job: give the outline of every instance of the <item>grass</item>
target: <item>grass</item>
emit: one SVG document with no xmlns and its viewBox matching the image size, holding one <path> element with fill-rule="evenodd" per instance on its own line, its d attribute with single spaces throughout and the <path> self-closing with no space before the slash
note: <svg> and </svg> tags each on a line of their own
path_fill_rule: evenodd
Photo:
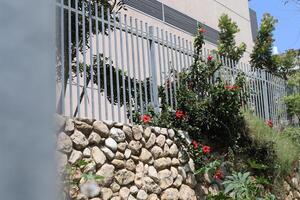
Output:
<svg viewBox="0 0 300 200">
<path fill-rule="evenodd" d="M 245 112 L 244 115 L 249 129 L 249 133 L 252 138 L 257 141 L 268 142 L 272 142 L 274 145 L 274 149 L 277 159 L 276 161 L 279 167 L 279 172 L 283 175 L 289 173 L 291 170 L 295 161 L 299 160 L 300 156 L 300 145 L 297 140 L 284 132 L 280 133 L 277 131 L 267 126 L 264 121 L 254 116 L 250 112 Z"/>
</svg>

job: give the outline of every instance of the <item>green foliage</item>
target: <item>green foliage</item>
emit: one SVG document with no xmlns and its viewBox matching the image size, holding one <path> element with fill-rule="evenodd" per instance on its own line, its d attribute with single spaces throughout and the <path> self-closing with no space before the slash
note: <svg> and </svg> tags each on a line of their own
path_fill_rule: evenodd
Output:
<svg viewBox="0 0 300 200">
<path fill-rule="evenodd" d="M 284 101 L 287 107 L 287 111 L 289 115 L 293 116 L 297 116 L 297 117 L 300 121 L 300 94 L 291 94 L 293 95 L 286 96 L 284 99 Z"/>
<path fill-rule="evenodd" d="M 288 82 L 288 86 L 293 87 L 300 87 L 300 72 L 298 72 L 290 76 Z"/>
<path fill-rule="evenodd" d="M 258 193 L 258 188 L 254 181 L 251 179 L 250 174 L 249 172 L 244 173 L 238 172 L 234 172 L 231 176 L 227 176 L 225 181 L 223 183 L 224 187 L 225 185 L 225 189 L 224 194 L 229 194 L 233 199 L 244 200 L 253 200 L 256 196 Z"/>
<path fill-rule="evenodd" d="M 238 46 L 236 46 L 235 38 L 235 34 L 239 32 L 240 31 L 236 23 L 232 21 L 232 20 L 228 15 L 224 14 L 219 18 L 219 22 L 218 26 L 220 30 L 218 48 L 218 53 L 237 62 L 239 61 L 246 49 L 246 44 L 242 43 Z"/>
<path fill-rule="evenodd" d="M 287 136 L 288 137 L 289 137 L 294 141 L 300 145 L 300 128 L 298 127 L 289 127 L 285 128 L 282 132 L 282 134 Z"/>
<path fill-rule="evenodd" d="M 265 69 L 270 72 L 273 73 L 277 72 L 277 68 L 276 63 L 272 55 L 272 49 L 274 40 L 273 37 L 273 32 L 275 29 L 275 24 L 278 22 L 268 13 L 263 16 L 259 30 L 255 41 L 255 45 L 252 52 L 251 56 L 251 60 L 250 62 L 252 66 L 256 68 Z"/>
<path fill-rule="evenodd" d="M 297 70 L 296 71 L 295 67 L 300 64 L 297 58 L 299 53 L 297 50 L 288 50 L 284 53 L 279 55 L 274 55 L 274 57 L 276 64 L 279 68 L 278 71 L 278 75 L 285 79 L 286 80 L 288 80 L 289 76 L 293 75 Z"/>
<path fill-rule="evenodd" d="M 220 166 L 221 165 L 221 161 L 217 160 L 215 160 L 211 162 L 202 167 L 195 171 L 197 172 L 194 173 L 199 174 L 211 174 L 215 172 Z"/>
<path fill-rule="evenodd" d="M 293 166 L 294 161 L 299 160 L 300 151 L 300 147 L 298 143 L 291 137 L 287 134 L 280 134 L 266 125 L 265 123 L 256 117 L 249 113 L 245 113 L 245 116 L 250 136 L 254 141 L 260 141 L 258 142 L 273 144 L 269 146 L 262 146 L 262 148 L 266 148 L 265 152 L 269 153 L 263 156 L 267 157 L 271 157 L 267 160 L 275 160 L 274 167 L 274 172 L 276 169 L 278 174 L 284 175 L 290 172 Z M 266 161 L 261 163 L 268 164 L 270 163 Z M 274 151 L 275 156 L 270 152 Z"/>
</svg>

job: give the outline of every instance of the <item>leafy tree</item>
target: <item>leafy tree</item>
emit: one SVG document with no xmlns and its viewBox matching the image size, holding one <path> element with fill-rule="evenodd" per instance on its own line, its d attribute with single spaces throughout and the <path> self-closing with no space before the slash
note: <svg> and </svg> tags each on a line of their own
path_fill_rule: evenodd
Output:
<svg viewBox="0 0 300 200">
<path fill-rule="evenodd" d="M 274 57 L 276 64 L 279 68 L 278 69 L 278 75 L 287 80 L 289 76 L 295 73 L 298 69 L 296 69 L 296 66 L 300 64 L 300 63 L 297 57 L 298 57 L 299 52 L 296 50 L 288 50 L 283 54 L 279 55 L 275 55 Z"/>
<path fill-rule="evenodd" d="M 229 19 L 229 15 L 224 14 L 219 18 L 219 22 L 218 26 L 220 30 L 219 37 L 220 35 L 218 47 L 218 51 L 220 54 L 229 58 L 236 62 L 240 60 L 240 59 L 243 55 L 246 49 L 246 44 L 242 43 L 238 46 L 236 46 L 235 38 L 235 34 L 239 32 L 240 31 L 235 21 L 234 23 L 230 17 Z"/>
<path fill-rule="evenodd" d="M 300 85 L 300 72 L 297 72 L 297 73 L 291 76 L 288 82 L 288 85 L 294 90 L 293 93 L 285 97 L 284 101 L 287 106 L 287 111 L 289 115 L 294 116 L 296 116 L 300 121 L 300 95 L 299 91 Z"/>
<path fill-rule="evenodd" d="M 274 58 L 272 55 L 272 49 L 274 40 L 273 37 L 273 32 L 275 29 L 275 25 L 277 21 L 274 17 L 267 13 L 266 14 L 265 13 L 261 22 L 260 28 L 255 41 L 255 45 L 252 52 L 251 57 L 250 64 L 251 62 L 252 67 L 263 69 L 266 69 L 267 71 L 275 73 L 277 69 L 276 63 Z"/>
</svg>

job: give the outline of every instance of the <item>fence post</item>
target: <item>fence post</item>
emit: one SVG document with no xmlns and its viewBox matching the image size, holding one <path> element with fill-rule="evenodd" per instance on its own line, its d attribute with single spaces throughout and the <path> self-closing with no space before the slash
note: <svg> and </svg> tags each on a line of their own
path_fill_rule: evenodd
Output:
<svg viewBox="0 0 300 200">
<path fill-rule="evenodd" d="M 264 107 L 265 119 L 268 120 L 270 119 L 269 107 L 268 94 L 267 81 L 268 81 L 267 79 L 266 72 L 267 71 L 263 70 L 261 75 L 262 75 L 261 77 L 263 81 L 263 95 Z"/>
<path fill-rule="evenodd" d="M 157 73 L 155 49 L 154 32 L 154 27 L 152 26 L 149 27 L 149 31 L 150 41 L 149 39 L 150 47 L 150 60 L 151 66 L 152 83 L 151 88 L 153 96 L 152 102 L 153 102 L 154 111 L 157 113 L 159 112 L 159 103 L 158 90 Z"/>
</svg>

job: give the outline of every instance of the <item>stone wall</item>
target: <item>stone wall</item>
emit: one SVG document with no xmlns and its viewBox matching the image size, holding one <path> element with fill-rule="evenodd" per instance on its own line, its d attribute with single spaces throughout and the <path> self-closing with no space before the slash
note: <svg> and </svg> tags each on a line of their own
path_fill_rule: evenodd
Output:
<svg viewBox="0 0 300 200">
<path fill-rule="evenodd" d="M 78 180 L 78 184 L 68 188 L 68 192 L 72 199 L 85 200 L 89 199 L 98 200 L 118 200 L 125 199 L 154 200 L 158 199 L 165 200 L 193 200 L 197 199 L 194 189 L 196 182 L 193 172 L 194 168 L 194 164 L 183 147 L 179 145 L 179 141 L 174 130 L 170 129 L 155 127 L 147 127 L 139 125 L 126 125 L 119 123 L 106 122 L 87 120 L 64 119 L 57 137 L 57 146 L 60 172 L 65 172 L 66 166 L 74 166 L 81 160 L 85 161 L 86 165 L 79 167 L 73 173 L 73 180 Z M 105 178 L 100 180 L 83 178 L 83 174 L 90 174 L 88 173 L 99 175 Z"/>
<path fill-rule="evenodd" d="M 284 182 L 284 186 L 285 196 L 284 200 L 300 200 L 300 160 L 299 160 L 296 167 L 294 168 L 293 172 L 290 177 L 287 177 Z"/>
</svg>

